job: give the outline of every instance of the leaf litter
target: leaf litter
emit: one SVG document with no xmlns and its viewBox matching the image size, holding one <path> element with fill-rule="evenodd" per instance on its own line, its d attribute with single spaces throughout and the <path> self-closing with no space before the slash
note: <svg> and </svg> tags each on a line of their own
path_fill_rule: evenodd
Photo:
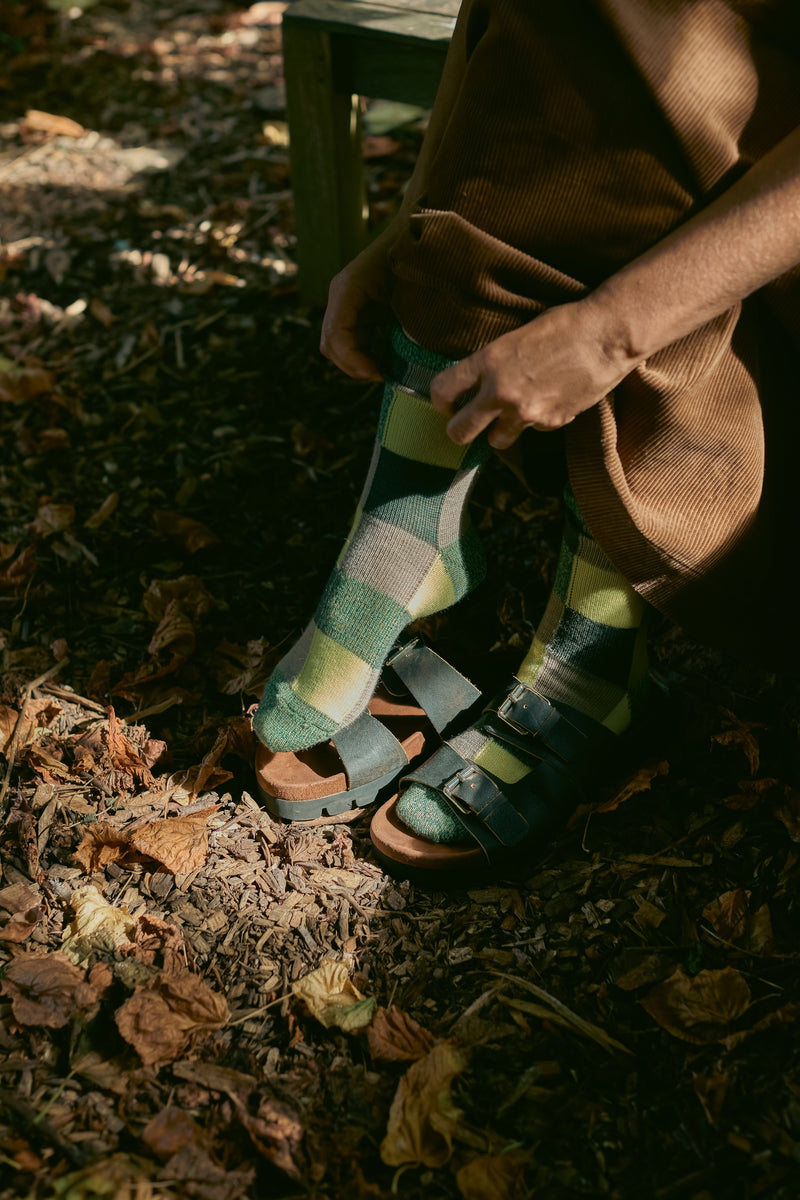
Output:
<svg viewBox="0 0 800 1200">
<path fill-rule="evenodd" d="M 673 691 L 674 722 L 642 733 L 634 756 L 530 867 L 529 877 L 446 895 L 389 880 L 371 859 L 365 819 L 295 828 L 274 821 L 252 797 L 250 713 L 272 668 L 311 613 L 353 511 L 371 452 L 377 394 L 343 379 L 317 356 L 319 316 L 298 299 L 279 26 L 283 3 L 117 2 L 54 7 L 35 0 L 3 9 L 0 81 L 0 420 L 4 449 L 0 543 L 0 1198 L 182 1195 L 220 1200 L 259 1195 L 458 1197 L 699 1196 L 734 1178 L 741 1194 L 795 1200 L 800 1080 L 791 1044 L 800 1010 L 795 923 L 800 808 L 794 769 L 800 705 L 795 683 L 729 661 L 662 627 L 654 651 Z M 442 652 L 490 692 L 517 666 L 546 598 L 559 538 L 558 505 L 527 493 L 495 463 L 476 490 L 476 515 L 495 569 L 470 602 L 421 624 Z M 386 126 L 387 103 L 368 108 L 367 191 L 374 224 L 395 211 L 419 141 L 419 113 L 406 111 Z"/>
</svg>

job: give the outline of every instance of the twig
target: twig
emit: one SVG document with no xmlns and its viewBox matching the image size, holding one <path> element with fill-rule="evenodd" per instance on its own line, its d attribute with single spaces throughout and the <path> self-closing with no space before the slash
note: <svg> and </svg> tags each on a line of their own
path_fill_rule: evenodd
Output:
<svg viewBox="0 0 800 1200">
<path fill-rule="evenodd" d="M 62 699 L 75 704 L 88 710 L 99 714 L 105 716 L 107 712 L 106 708 L 100 704 L 88 698 L 78 694 L 68 688 L 49 683 L 40 689 L 47 694 L 52 695 L 58 699 Z"/>
<path fill-rule="evenodd" d="M 12 1119 L 34 1142 L 39 1141 L 54 1147 L 67 1158 L 74 1167 L 82 1167 L 87 1161 L 86 1151 L 65 1140 L 48 1121 L 38 1119 L 35 1109 L 30 1104 L 4 1089 L 0 1089 L 0 1106 L 6 1109 Z"/>
<path fill-rule="evenodd" d="M 568 1026 L 610 1051 L 614 1050 L 632 1054 L 631 1050 L 606 1033 L 602 1028 L 576 1014 L 562 1002 L 542 988 L 525 979 L 498 972 L 494 972 L 498 977 L 514 983 L 529 991 L 544 1003 L 546 1008 L 523 1001 L 512 1001 L 523 1011 L 527 1011 L 536 1016 L 552 1018 L 556 1023 Z"/>
<path fill-rule="evenodd" d="M 15 763 L 17 749 L 24 725 L 28 705 L 32 697 L 33 691 L 39 687 L 60 671 L 70 660 L 64 658 L 25 686 L 24 693 L 24 699 L 10 740 L 4 751 L 7 762 L 6 770 L 0 789 L 0 819 L 4 819 L 6 812 L 6 799 L 12 771 Z"/>
<path fill-rule="evenodd" d="M 174 705 L 183 703 L 183 698 L 180 696 L 172 695 L 157 703 L 127 716 L 120 718 L 120 723 L 125 725 L 136 724 L 143 718 L 149 716 L 158 714 L 165 711 Z"/>
</svg>

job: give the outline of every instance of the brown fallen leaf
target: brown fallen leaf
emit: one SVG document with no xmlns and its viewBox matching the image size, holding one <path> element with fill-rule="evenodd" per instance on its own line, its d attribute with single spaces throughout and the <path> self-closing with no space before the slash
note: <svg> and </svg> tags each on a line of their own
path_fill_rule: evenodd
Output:
<svg viewBox="0 0 800 1200">
<path fill-rule="evenodd" d="M 277 658 L 277 652 L 265 638 L 260 638 L 248 642 L 245 647 L 224 640 L 218 647 L 215 656 L 215 669 L 217 686 L 222 693 L 228 695 L 235 695 L 241 692 L 253 696 L 260 696 Z"/>
<path fill-rule="evenodd" d="M 199 578 L 190 574 L 173 580 L 156 580 L 151 583 L 144 595 L 142 602 L 146 613 L 153 622 L 159 623 L 172 602 L 177 602 L 195 621 L 200 619 L 216 608 L 216 603 Z"/>
<path fill-rule="evenodd" d="M 800 1017 L 800 1002 L 790 1002 L 763 1017 L 752 1026 L 747 1029 L 739 1031 L 721 1039 L 722 1044 L 727 1051 L 731 1051 L 747 1039 L 759 1033 L 772 1030 L 782 1030 L 796 1022 Z"/>
<path fill-rule="evenodd" d="M 772 812 L 783 824 L 792 842 L 800 842 L 800 791 L 787 786 L 782 799 L 773 805 Z"/>
<path fill-rule="evenodd" d="M 19 944 L 27 939 L 36 927 L 41 917 L 41 909 L 37 906 L 22 912 L 15 912 L 0 928 L 0 942 Z"/>
<path fill-rule="evenodd" d="M 36 516 L 28 528 L 36 537 L 45 538 L 55 533 L 68 529 L 74 524 L 75 516 L 75 506 L 70 503 L 55 503 L 46 498 L 39 502 Z"/>
<path fill-rule="evenodd" d="M 388 1008 L 378 1007 L 367 1031 L 368 1048 L 373 1059 L 385 1061 L 415 1061 L 424 1057 L 434 1047 L 435 1039 L 419 1023 L 402 1010 L 393 1005 Z"/>
<path fill-rule="evenodd" d="M 723 893 L 703 909 L 703 916 L 710 924 L 718 936 L 727 941 L 734 941 L 743 936 L 745 930 L 750 893 L 741 888 Z"/>
<path fill-rule="evenodd" d="M 672 1036 L 700 1045 L 722 1040 L 728 1025 L 739 1017 L 749 1008 L 751 1001 L 750 989 L 740 972 L 730 967 L 719 970 L 704 970 L 691 977 L 680 967 L 666 980 L 652 989 L 640 1002 L 652 1018 Z"/>
<path fill-rule="evenodd" d="M 188 1145 L 199 1145 L 204 1137 L 202 1131 L 191 1115 L 177 1106 L 169 1105 L 164 1108 L 149 1121 L 142 1132 L 141 1137 L 146 1146 L 160 1159 L 167 1160 Z"/>
<path fill-rule="evenodd" d="M 181 783 L 193 796 L 203 792 L 216 790 L 221 784 L 232 778 L 233 773 L 220 765 L 222 759 L 229 755 L 234 755 L 249 763 L 253 762 L 256 745 L 251 723 L 247 717 L 237 717 L 230 720 L 218 732 L 214 745 L 197 767 L 190 768 L 182 778 Z"/>
<path fill-rule="evenodd" d="M 307 975 L 295 981 L 292 986 L 293 995 L 304 1002 L 310 1014 L 326 1028 L 335 1026 L 346 1032 L 355 1032 L 369 1024 L 375 1011 L 376 1002 L 374 998 L 365 998 L 352 983 L 346 963 L 327 960 Z"/>
<path fill-rule="evenodd" d="M 26 583 L 36 568 L 37 563 L 34 545 L 27 545 L 12 559 L 0 565 L 0 588 L 16 589 Z"/>
<path fill-rule="evenodd" d="M 62 1028 L 75 1018 L 90 1019 L 98 1009 L 98 998 L 94 988 L 85 980 L 85 972 L 71 962 L 58 951 L 39 956 L 23 955 L 16 958 L 8 968 L 5 979 L 0 982 L 0 990 L 11 999 L 14 1019 L 21 1025 L 44 1026 L 50 1028 Z"/>
<path fill-rule="evenodd" d="M 193 1034 L 218 1028 L 228 1020 L 229 1010 L 225 998 L 212 991 L 199 977 L 187 971 L 179 975 L 160 975 L 135 989 L 134 993 L 114 1015 L 121 1036 L 134 1047 L 147 1066 L 160 1066 L 180 1056 Z"/>
<path fill-rule="evenodd" d="M 177 542 L 191 554 L 218 543 L 220 539 L 213 531 L 203 524 L 182 514 L 168 510 L 154 510 L 153 516 L 156 531 L 162 536 Z"/>
<path fill-rule="evenodd" d="M 157 966 L 164 975 L 179 974 L 187 968 L 187 952 L 185 939 L 182 931 L 156 915 L 148 913 L 138 913 L 130 950 L 137 960 L 149 966 Z"/>
<path fill-rule="evenodd" d="M 130 843 L 127 835 L 120 830 L 105 823 L 83 828 L 80 842 L 72 857 L 81 865 L 88 875 L 104 869 L 107 865 L 120 861 L 131 851 Z"/>
<path fill-rule="evenodd" d="M 174 874 L 187 874 L 206 863 L 208 853 L 208 820 L 218 809 L 219 805 L 213 805 L 190 815 L 158 819 L 141 826 L 130 834 L 130 843 L 133 848 L 159 862 Z"/>
<path fill-rule="evenodd" d="M 759 744 L 754 732 L 765 728 L 764 724 L 759 722 L 747 722 L 740 720 L 732 711 L 722 707 L 724 730 L 718 734 L 712 735 L 712 741 L 724 746 L 728 746 L 742 750 L 746 756 L 750 766 L 751 776 L 755 776 L 758 770 L 760 759 L 760 753 Z"/>
<path fill-rule="evenodd" d="M 614 811 L 623 803 L 635 795 L 651 788 L 653 780 L 659 776 L 663 776 L 669 773 L 669 764 L 666 760 L 661 762 L 648 764 L 640 769 L 624 784 L 613 798 L 600 804 L 594 811 L 601 813 Z"/>
<path fill-rule="evenodd" d="M 715 1128 L 732 1078 L 728 1072 L 723 1071 L 707 1075 L 693 1073 L 692 1077 L 694 1090 L 710 1125 Z"/>
<path fill-rule="evenodd" d="M 401 1079 L 391 1107 L 386 1134 L 380 1146 L 381 1159 L 386 1165 L 395 1166 L 412 1163 L 439 1168 L 449 1161 L 452 1154 L 452 1141 L 461 1113 L 454 1105 L 450 1091 L 452 1080 L 466 1068 L 466 1060 L 462 1052 L 451 1042 L 440 1042 L 425 1057 L 412 1065 Z"/>
<path fill-rule="evenodd" d="M 477 1157 L 459 1169 L 456 1175 L 456 1182 L 463 1200 L 524 1200 L 530 1194 L 525 1186 L 523 1163 L 512 1154 Z"/>
<path fill-rule="evenodd" d="M 53 372 L 47 370 L 37 363 L 31 362 L 24 365 L 11 363 L 5 359 L 0 359 L 0 402 L 23 403 L 38 396 L 52 393 L 56 386 L 56 378 Z"/>
<path fill-rule="evenodd" d="M 297 1180 L 301 1179 L 301 1171 L 296 1159 L 302 1142 L 304 1131 L 299 1116 L 286 1104 L 267 1098 L 261 1099 L 256 1114 L 252 1116 L 238 1097 L 232 1096 L 239 1119 L 249 1135 L 256 1149 L 267 1159 L 291 1178 Z"/>
<path fill-rule="evenodd" d="M 88 529 L 93 530 L 100 528 L 111 516 L 115 512 L 119 502 L 119 492 L 113 491 L 106 496 L 100 506 L 93 514 L 88 517 L 84 523 L 84 527 Z"/>
<path fill-rule="evenodd" d="M 612 979 L 614 985 L 626 991 L 634 990 L 640 987 L 659 982 L 672 973 L 673 963 L 661 954 L 644 952 L 634 949 L 623 953 L 611 963 Z"/>
<path fill-rule="evenodd" d="M 83 136 L 86 131 L 80 124 L 68 117 L 39 110 L 29 109 L 20 123 L 20 134 L 24 140 L 43 140 L 47 137 L 60 136 L 79 138 Z"/>
<path fill-rule="evenodd" d="M 108 328 L 116 322 L 116 317 L 107 305 L 98 298 L 94 298 L 90 301 L 89 310 L 91 314 L 103 327 Z"/>
</svg>

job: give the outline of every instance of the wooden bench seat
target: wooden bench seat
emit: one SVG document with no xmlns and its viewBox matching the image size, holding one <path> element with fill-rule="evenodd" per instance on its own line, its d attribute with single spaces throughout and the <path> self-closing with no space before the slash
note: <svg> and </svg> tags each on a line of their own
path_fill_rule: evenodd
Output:
<svg viewBox="0 0 800 1200">
<path fill-rule="evenodd" d="M 359 99 L 361 95 L 430 107 L 433 101 L 461 0 L 294 0 L 283 16 L 283 47 L 301 293 L 311 303 L 324 303 L 330 278 L 366 243 L 366 213 Z"/>
</svg>

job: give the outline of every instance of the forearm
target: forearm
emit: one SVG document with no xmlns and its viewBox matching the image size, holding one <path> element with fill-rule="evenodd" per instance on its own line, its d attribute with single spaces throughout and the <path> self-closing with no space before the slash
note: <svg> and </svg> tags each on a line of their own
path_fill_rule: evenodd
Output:
<svg viewBox="0 0 800 1200">
<path fill-rule="evenodd" d="M 800 262 L 800 127 L 782 141 L 718 199 L 597 288 L 586 300 L 601 314 L 608 332 L 609 354 L 637 363 L 713 318 Z"/>
</svg>

